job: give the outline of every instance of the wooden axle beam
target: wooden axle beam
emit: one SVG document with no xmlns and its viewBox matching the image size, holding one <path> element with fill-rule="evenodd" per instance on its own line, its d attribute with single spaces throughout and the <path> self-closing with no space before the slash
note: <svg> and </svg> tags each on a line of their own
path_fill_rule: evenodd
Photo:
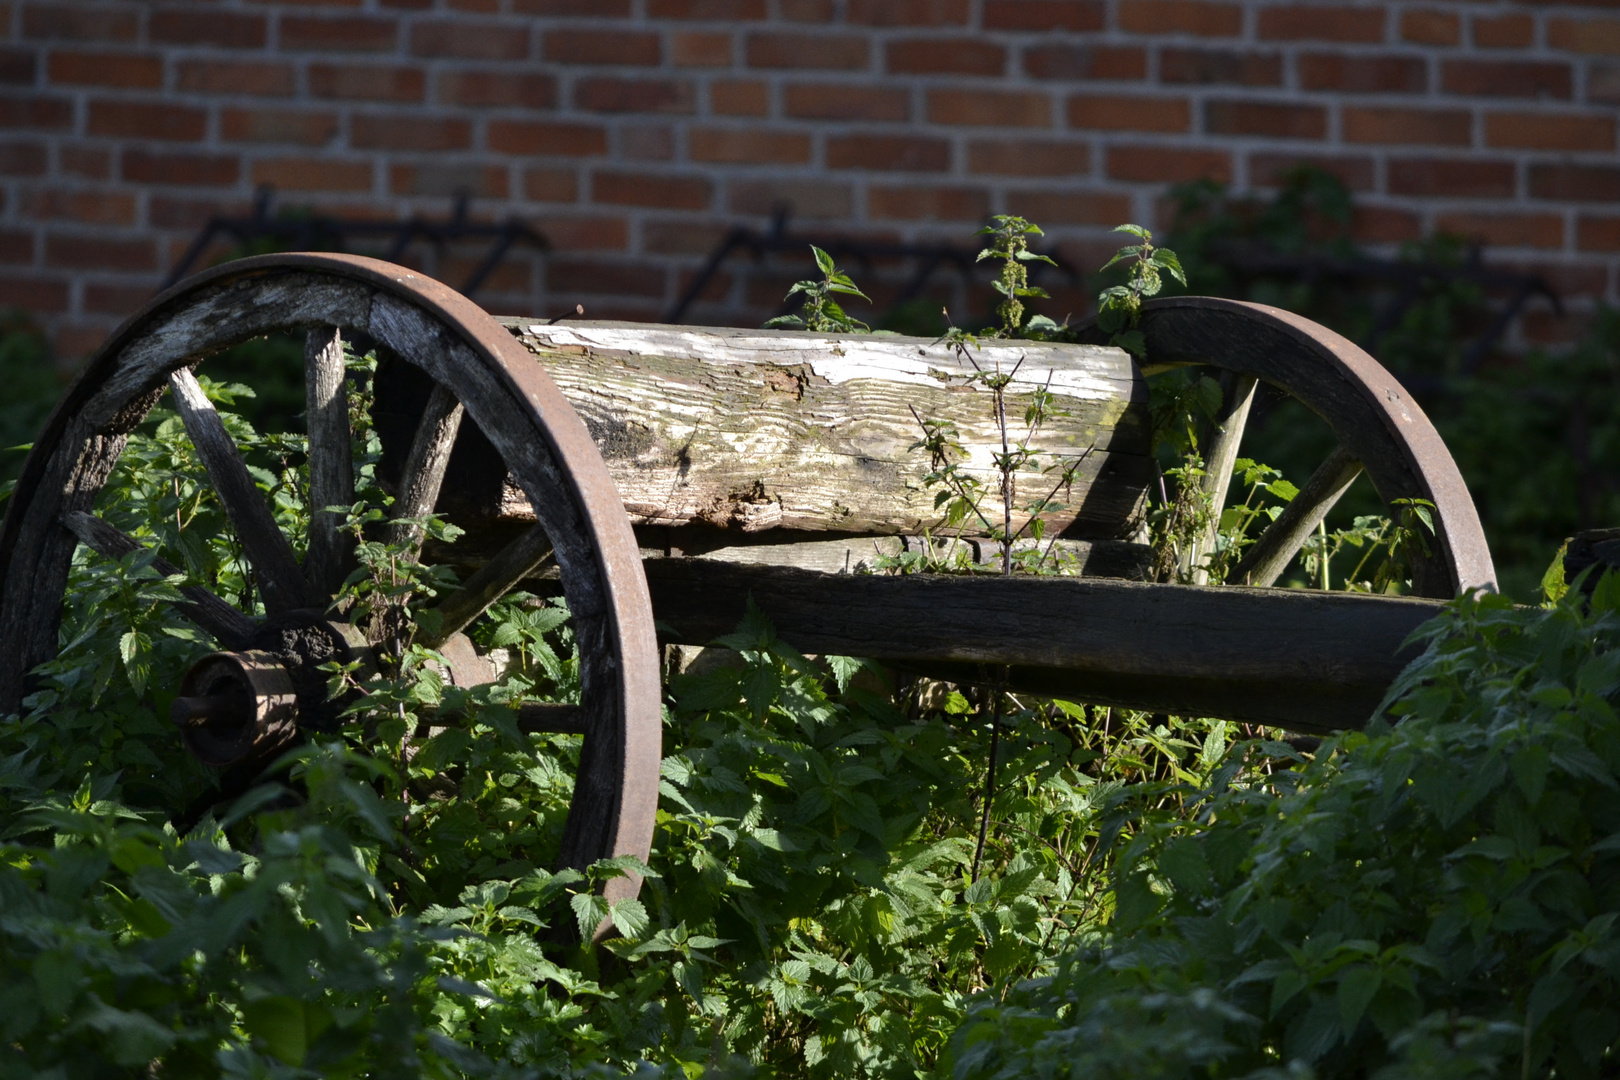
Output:
<svg viewBox="0 0 1620 1080">
<path fill-rule="evenodd" d="M 993 682 L 1006 666 L 1009 688 L 1084 702 L 1267 724 L 1310 734 L 1362 727 L 1416 649 L 1404 645 L 1412 631 L 1442 611 L 1441 601 L 1300 590 L 1189 586 L 1061 577 L 836 575 L 791 568 L 672 558 L 644 562 L 656 616 L 666 643 L 701 645 L 736 629 L 751 596 L 783 640 L 804 652 L 868 657 L 954 681 Z"/>
</svg>

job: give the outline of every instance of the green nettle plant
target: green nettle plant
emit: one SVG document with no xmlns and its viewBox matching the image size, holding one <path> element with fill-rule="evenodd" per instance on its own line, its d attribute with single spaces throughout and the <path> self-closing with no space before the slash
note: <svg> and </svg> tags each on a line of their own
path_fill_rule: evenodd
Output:
<svg viewBox="0 0 1620 1080">
<path fill-rule="evenodd" d="M 1106 288 L 1099 297 L 1098 326 L 1110 335 L 1112 343 L 1140 358 L 1146 354 L 1145 340 L 1138 328 L 1142 300 L 1158 295 L 1162 287 L 1162 274 L 1167 274 L 1182 285 L 1186 286 L 1186 277 L 1175 251 L 1152 245 L 1152 232 L 1138 225 L 1125 224 L 1115 229 L 1138 237 L 1141 243 L 1121 247 L 1104 267 L 1104 271 L 1122 262 L 1128 265 L 1127 283 Z"/>
<path fill-rule="evenodd" d="M 801 313 L 778 316 L 764 324 L 768 328 L 803 330 L 824 333 L 852 333 L 870 331 L 869 325 L 850 317 L 836 300 L 834 295 L 855 296 L 871 302 L 854 284 L 847 274 L 837 269 L 831 255 L 812 244 L 811 249 L 816 263 L 823 276 L 821 280 L 805 280 L 795 283 L 786 294 L 786 301 L 801 294 L 805 297 Z"/>
</svg>

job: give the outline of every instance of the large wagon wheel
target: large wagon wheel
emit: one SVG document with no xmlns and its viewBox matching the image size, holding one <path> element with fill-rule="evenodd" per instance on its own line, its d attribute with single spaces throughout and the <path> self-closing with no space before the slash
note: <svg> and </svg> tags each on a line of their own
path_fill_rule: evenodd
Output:
<svg viewBox="0 0 1620 1080">
<path fill-rule="evenodd" d="M 1431 501 L 1435 535 L 1427 553 L 1414 557 L 1412 584 L 1415 595 L 1448 599 L 1469 588 L 1496 589 L 1494 568 L 1474 504 L 1450 454 L 1431 422 L 1395 377 L 1355 344 L 1309 319 L 1266 305 L 1202 297 L 1153 299 L 1142 306 L 1140 327 L 1146 342 L 1145 374 L 1151 375 L 1173 367 L 1204 365 L 1223 372 L 1224 398 L 1203 451 L 1206 464 L 1205 484 L 1218 522 L 1258 382 L 1269 383 L 1308 407 L 1330 426 L 1338 444 L 1227 576 L 1230 584 L 1273 585 L 1306 540 L 1363 470 L 1387 507 L 1399 498 Z M 1080 339 L 1102 345 L 1108 339 L 1091 321 L 1081 326 Z M 1199 544 L 1204 554 L 1213 549 L 1215 523 Z M 1194 582 L 1203 579 L 1195 565 Z"/>
<path fill-rule="evenodd" d="M 654 824 L 661 737 L 660 681 L 651 609 L 635 538 L 607 469 L 584 426 L 534 358 L 485 312 L 444 285 L 384 262 L 354 256 L 298 254 L 244 259 L 194 277 L 157 297 L 113 334 L 54 413 L 28 459 L 0 530 L 0 714 L 19 708 L 32 669 L 54 655 L 70 563 L 79 542 L 115 558 L 139 543 L 90 512 L 130 434 L 168 390 L 251 567 L 266 611 L 258 619 L 198 586 L 187 586 L 183 612 L 226 650 L 194 665 L 182 692 L 193 711 L 186 741 L 210 765 L 263 757 L 325 708 L 323 679 L 308 677 L 318 660 L 366 642 L 328 606 L 351 560 L 337 517 L 319 508 L 353 503 L 355 490 L 342 338 L 358 337 L 427 374 L 436 384 L 398 486 L 394 518 L 419 517 L 433 509 L 463 414 L 488 438 L 533 506 L 539 522 L 436 606 L 442 618 L 436 637 L 448 658 L 471 651 L 466 639 L 452 637 L 553 553 L 579 646 L 581 703 L 553 709 L 554 729 L 586 735 L 559 859 L 574 868 L 617 853 L 647 858 Z M 304 332 L 311 523 L 302 567 L 191 369 L 210 355 L 253 337 L 284 331 Z M 634 895 L 640 880 L 622 877 L 609 884 L 611 896 Z M 421 543 L 408 526 L 393 526 L 395 541 Z M 544 707 L 530 727 L 546 730 Z"/>
</svg>

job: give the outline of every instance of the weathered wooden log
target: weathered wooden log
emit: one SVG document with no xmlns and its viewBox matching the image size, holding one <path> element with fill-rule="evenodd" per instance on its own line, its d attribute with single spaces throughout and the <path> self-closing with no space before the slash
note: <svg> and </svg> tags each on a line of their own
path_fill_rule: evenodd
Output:
<svg viewBox="0 0 1620 1080">
<path fill-rule="evenodd" d="M 1022 434 L 1025 409 L 1042 386 L 1052 395 L 1051 415 L 1029 443 L 1045 468 L 1085 458 L 1056 496 L 1067 508 L 1046 515 L 1048 534 L 1089 540 L 1126 538 L 1136 532 L 1151 469 L 1146 387 L 1128 356 L 1119 349 L 1026 342 L 986 342 L 967 357 L 928 339 L 583 322 L 547 325 L 509 318 L 505 323 L 542 363 L 589 428 L 636 523 L 676 527 L 700 523 L 739 535 L 786 531 L 889 535 L 921 533 L 939 521 L 927 452 L 913 448 L 923 436 L 918 418 L 954 423 L 968 455 L 965 466 L 991 490 L 982 505 L 989 522 L 967 522 L 962 531 L 983 536 L 1002 519 L 991 455 L 1002 448 L 987 389 L 961 380 L 979 368 L 1016 372 L 1007 397 L 1014 440 Z M 1059 487 L 1060 471 L 1020 474 L 1014 508 Z M 508 498 L 504 513 L 520 514 L 522 501 Z"/>
<path fill-rule="evenodd" d="M 1441 610 L 1440 601 L 1301 590 L 1190 586 L 1056 577 L 833 575 L 788 568 L 666 558 L 644 563 L 663 640 L 678 644 L 705 644 L 737 627 L 751 597 L 785 640 L 804 652 L 870 657 L 959 681 L 994 682 L 1005 665 L 1011 689 L 1094 703 L 1268 724 L 1312 734 L 1362 726 L 1415 650 L 1402 647 L 1410 633 Z"/>
</svg>

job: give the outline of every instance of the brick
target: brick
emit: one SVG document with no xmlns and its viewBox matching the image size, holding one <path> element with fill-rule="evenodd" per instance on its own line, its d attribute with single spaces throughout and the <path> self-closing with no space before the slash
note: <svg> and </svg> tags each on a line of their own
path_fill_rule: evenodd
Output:
<svg viewBox="0 0 1620 1080">
<path fill-rule="evenodd" d="M 415 24 L 411 29 L 410 50 L 413 55 L 432 58 L 454 58 L 493 61 L 512 61 L 528 59 L 530 53 L 530 28 L 523 23 L 491 24 L 475 24 L 453 20 L 437 20 Z"/>
<path fill-rule="evenodd" d="M 1397 93 L 1420 94 L 1428 90 L 1428 66 L 1421 58 L 1402 56 L 1347 56 L 1335 53 L 1315 53 L 1300 55 L 1296 62 L 1302 89 L 1365 93 Z"/>
<path fill-rule="evenodd" d="M 983 21 L 986 29 L 1033 31 L 1063 30 L 1085 32 L 1102 30 L 1104 26 L 1104 4 L 1099 0 L 986 0 Z"/>
<path fill-rule="evenodd" d="M 732 39 L 729 33 L 683 32 L 672 35 L 672 57 L 675 64 L 682 67 L 729 67 L 732 62 Z"/>
<path fill-rule="evenodd" d="M 52 233 L 45 237 L 45 266 L 56 268 L 90 270 L 152 271 L 158 269 L 156 245 L 150 238 L 115 238 L 99 232 L 91 235 Z"/>
<path fill-rule="evenodd" d="M 722 21 L 735 21 L 740 20 L 757 21 L 766 18 L 765 0 L 650 0 L 649 15 L 654 18 L 686 19 Z"/>
<path fill-rule="evenodd" d="M 661 297 L 665 295 L 666 273 L 664 269 L 645 265 L 572 258 L 553 258 L 548 269 L 548 281 L 552 291 L 565 291 L 571 294 Z"/>
<path fill-rule="evenodd" d="M 435 151 L 465 149 L 470 146 L 470 125 L 466 120 L 429 114 L 360 114 L 352 117 L 349 142 L 353 147 L 364 149 Z"/>
<path fill-rule="evenodd" d="M 689 158 L 695 162 L 741 164 L 803 164 L 809 162 L 811 149 L 810 136 L 800 133 L 776 132 L 755 129 L 695 128 L 687 133 Z"/>
<path fill-rule="evenodd" d="M 1400 25 L 1401 40 L 1418 44 L 1437 45 L 1456 45 L 1460 39 L 1460 17 L 1455 13 L 1436 10 L 1409 10 L 1402 13 Z"/>
<path fill-rule="evenodd" d="M 643 250 L 654 254 L 703 255 L 708 253 L 724 240 L 729 229 L 726 225 L 715 223 L 704 223 L 674 220 L 646 221 L 641 228 Z"/>
<path fill-rule="evenodd" d="M 67 99 L 41 97 L 33 92 L 21 97 L 0 96 L 0 130 L 21 128 L 62 129 L 71 126 L 73 115 L 72 103 Z"/>
<path fill-rule="evenodd" d="M 1093 190 L 1051 191 L 1016 190 L 1008 193 L 1007 200 L 1010 211 L 1045 225 L 1090 225 L 1111 227 L 1133 217 L 1131 196 L 1126 193 Z"/>
<path fill-rule="evenodd" d="M 1109 177 L 1120 180 L 1171 183 L 1208 178 L 1221 182 L 1231 182 L 1231 160 L 1226 152 L 1214 150 L 1195 150 L 1183 148 L 1115 145 L 1107 149 L 1106 170 Z"/>
<path fill-rule="evenodd" d="M 1578 248 L 1583 251 L 1620 252 L 1620 217 L 1588 215 L 1583 214 L 1578 220 L 1576 230 Z"/>
<path fill-rule="evenodd" d="M 1479 97 L 1509 97 L 1569 99 L 1572 95 L 1572 79 L 1569 65 L 1561 63 L 1473 61 L 1445 61 L 1441 67 L 1441 85 L 1444 92 Z"/>
<path fill-rule="evenodd" d="M 792 118 L 846 120 L 906 121 L 910 114 L 910 94 L 905 90 L 884 86 L 861 86 L 845 84 L 788 84 L 783 91 L 785 115 Z"/>
<path fill-rule="evenodd" d="M 709 84 L 709 97 L 711 112 L 721 115 L 742 115 L 765 116 L 769 109 L 769 88 L 765 83 L 753 80 L 717 80 Z"/>
<path fill-rule="evenodd" d="M 1432 110 L 1400 108 L 1345 107 L 1342 112 L 1341 118 L 1344 141 L 1354 143 L 1422 144 L 1465 146 L 1471 142 L 1472 122 L 1468 113 L 1460 110 Z"/>
<path fill-rule="evenodd" d="M 197 46 L 202 45 L 226 48 L 263 48 L 267 41 L 267 21 L 263 15 L 195 8 L 152 10 L 149 15 L 148 34 L 151 41 L 156 44 Z"/>
<path fill-rule="evenodd" d="M 1266 152 L 1251 154 L 1249 158 L 1249 175 L 1252 183 L 1265 187 L 1279 187 L 1286 183 L 1291 173 L 1304 165 L 1336 176 L 1350 190 L 1356 192 L 1371 191 L 1375 185 L 1375 164 L 1372 158 L 1355 156 L 1322 155 Z"/>
<path fill-rule="evenodd" d="M 389 190 L 396 195 L 430 197 L 455 197 L 464 194 L 474 198 L 505 199 L 509 192 L 507 169 L 499 167 L 441 162 L 419 164 L 396 164 L 389 169 Z"/>
<path fill-rule="evenodd" d="M 1547 42 L 1551 47 L 1586 54 L 1620 55 L 1620 18 L 1587 18 L 1551 17 L 1547 23 Z"/>
<path fill-rule="evenodd" d="M 1551 248 L 1562 247 L 1564 242 L 1564 226 L 1562 216 L 1557 214 L 1518 213 L 1495 211 L 1488 213 L 1453 213 L 1440 215 L 1435 222 L 1437 231 L 1454 234 L 1491 245 L 1514 247 L 1534 247 Z"/>
<path fill-rule="evenodd" d="M 631 13 L 631 0 L 511 0 L 512 11 L 516 14 L 550 17 L 583 16 L 597 18 L 628 18 Z"/>
<path fill-rule="evenodd" d="M 0 176 L 22 177 L 43 175 L 47 171 L 48 161 L 47 149 L 44 143 L 28 141 L 0 141 Z"/>
<path fill-rule="evenodd" d="M 558 168 L 531 168 L 524 172 L 523 194 L 525 198 L 532 201 L 564 203 L 577 202 L 580 191 L 579 176 L 574 170 Z"/>
<path fill-rule="evenodd" d="M 930 187 L 910 185 L 871 186 L 867 193 L 867 216 L 874 219 L 922 221 L 953 221 L 980 222 L 990 214 L 989 194 L 981 189 L 957 187 Z"/>
<path fill-rule="evenodd" d="M 109 100 L 93 100 L 89 107 L 88 132 L 93 135 L 144 138 L 177 141 L 195 141 L 202 138 L 206 129 L 206 113 L 201 110 L 168 104 L 128 102 Z"/>
<path fill-rule="evenodd" d="M 1074 176 L 1088 173 L 1090 169 L 1090 151 L 1086 144 L 1073 141 L 1045 141 L 1014 139 L 985 139 L 972 141 L 968 147 L 968 171 L 975 174 L 1004 175 L 1022 177 L 1047 176 Z"/>
<path fill-rule="evenodd" d="M 589 156 L 607 154 L 607 135 L 605 129 L 592 125 L 551 122 L 493 120 L 489 123 L 486 140 L 490 149 L 499 153 L 518 155 Z"/>
<path fill-rule="evenodd" d="M 668 124 L 626 124 L 619 127 L 617 133 L 617 157 L 626 160 L 649 161 L 672 161 L 675 157 L 675 147 L 674 130 Z"/>
<path fill-rule="evenodd" d="M 30 272 L 18 277 L 0 274 L 0 305 L 19 308 L 35 314 L 64 312 L 69 302 L 69 288 L 67 282 L 43 280 L 35 273 Z"/>
<path fill-rule="evenodd" d="M 1332 6 L 1324 4 L 1299 4 L 1260 9 L 1258 21 L 1259 38 L 1263 40 L 1312 40 L 1375 43 L 1384 41 L 1385 10 L 1382 5 L 1375 7 Z"/>
<path fill-rule="evenodd" d="M 730 212 L 763 216 L 774 214 L 780 206 L 786 206 L 795 218 L 847 221 L 854 216 L 854 194 L 848 185 L 820 180 L 752 180 L 732 179 L 727 184 L 727 208 Z"/>
<path fill-rule="evenodd" d="M 969 0 L 849 0 L 847 19 L 850 24 L 887 27 L 902 26 L 967 26 L 971 14 Z"/>
<path fill-rule="evenodd" d="M 1599 63 L 1587 64 L 1586 94 L 1588 102 L 1595 103 L 1620 104 L 1620 63 Z"/>
<path fill-rule="evenodd" d="M 255 109 L 225 108 L 221 114 L 220 128 L 222 139 L 231 142 L 270 143 L 315 146 L 325 145 L 335 137 L 338 127 L 336 114 L 286 109 Z"/>
<path fill-rule="evenodd" d="M 292 95 L 296 87 L 294 68 L 288 63 L 240 60 L 222 61 L 200 60 L 182 60 L 177 62 L 177 88 L 183 92 L 211 94 L 238 94 L 254 96 L 284 97 Z"/>
<path fill-rule="evenodd" d="M 599 203 L 672 209 L 704 210 L 711 205 L 713 192 L 709 179 L 693 176 L 614 172 L 597 172 L 592 179 L 592 201 Z"/>
<path fill-rule="evenodd" d="M 66 175 L 83 177 L 89 179 L 107 179 L 112 177 L 112 152 L 102 147 L 86 146 L 62 145 L 58 149 L 59 168 Z"/>
<path fill-rule="evenodd" d="M 1001 76 L 1006 70 L 1006 49 L 988 42 L 963 39 L 894 39 L 885 45 L 885 67 L 890 73 Z"/>
<path fill-rule="evenodd" d="M 1191 128 L 1191 113 L 1188 101 L 1182 98 L 1105 95 L 1078 95 L 1070 98 L 1067 104 L 1067 122 L 1070 128 L 1090 130 L 1185 132 Z"/>
<path fill-rule="evenodd" d="M 545 235 L 555 250 L 625 250 L 628 246 L 628 223 L 621 217 L 585 216 L 575 210 L 565 215 L 553 217 L 542 216 L 531 220 L 535 227 Z"/>
<path fill-rule="evenodd" d="M 1482 160 L 1476 157 L 1464 159 L 1391 159 L 1387 165 L 1387 185 L 1391 194 L 1429 196 L 1512 198 L 1516 193 L 1516 164 L 1509 160 Z"/>
<path fill-rule="evenodd" d="M 279 46 L 284 53 L 312 51 L 319 52 L 392 52 L 397 49 L 399 40 L 398 24 L 392 19 L 357 16 L 298 16 L 284 15 L 279 22 Z"/>
<path fill-rule="evenodd" d="M 1523 48 L 1534 44 L 1534 23 L 1531 16 L 1520 13 L 1492 17 L 1476 15 L 1472 20 L 1473 41 L 1476 46 L 1484 48 Z"/>
<path fill-rule="evenodd" d="M 370 162 L 311 158 L 282 158 L 256 161 L 252 166 L 252 181 L 256 186 L 268 184 L 282 191 L 366 192 L 373 188 L 373 168 Z"/>
<path fill-rule="evenodd" d="M 1049 94 L 1038 92 L 981 90 L 937 89 L 927 93 L 927 117 L 932 122 L 955 125 L 1011 127 L 1049 127 L 1052 123 L 1053 103 Z"/>
<path fill-rule="evenodd" d="M 950 166 L 950 145 L 945 140 L 918 136 L 856 135 L 829 136 L 826 146 L 826 160 L 828 167 L 838 169 L 871 169 L 883 171 L 943 171 Z"/>
<path fill-rule="evenodd" d="M 163 62 L 160 56 L 148 54 L 108 53 L 56 50 L 50 55 L 47 67 L 48 80 L 55 84 L 155 89 L 163 85 Z"/>
<path fill-rule="evenodd" d="M 543 36 L 543 55 L 548 60 L 569 64 L 655 66 L 662 62 L 660 36 L 655 33 L 633 33 L 614 30 L 557 29 L 546 31 Z"/>
<path fill-rule="evenodd" d="M 1279 86 L 1282 82 L 1282 59 L 1280 54 L 1216 49 L 1180 48 L 1166 46 L 1159 49 L 1160 81 L 1169 84 L 1228 84 L 1248 86 Z"/>
<path fill-rule="evenodd" d="M 0 48 L 0 83 L 10 84 L 33 85 L 36 79 L 37 61 L 34 51 L 27 49 Z"/>
<path fill-rule="evenodd" d="M 477 107 L 501 107 L 535 109 L 551 109 L 557 104 L 556 78 L 546 74 L 519 72 L 465 70 L 445 73 L 439 77 L 436 90 L 436 99 L 443 104 Z"/>
<path fill-rule="evenodd" d="M 829 35 L 763 33 L 750 35 L 746 45 L 747 65 L 758 68 L 851 70 L 868 66 L 868 43 L 866 38 L 852 35 Z"/>
<path fill-rule="evenodd" d="M 1361 243 L 1378 244 L 1394 244 L 1418 240 L 1424 233 L 1421 221 L 1417 214 L 1409 211 L 1385 207 L 1358 205 L 1352 210 L 1351 237 Z"/>
<path fill-rule="evenodd" d="M 29 231 L 0 229 L 0 263 L 16 265 L 33 263 L 35 258 L 35 247 L 33 234 Z"/>
<path fill-rule="evenodd" d="M 100 283 L 87 283 L 84 287 L 83 309 L 87 312 L 120 316 L 136 311 L 151 295 L 151 288 L 144 285 L 123 285 Z"/>
<path fill-rule="evenodd" d="M 237 183 L 240 174 L 238 157 L 227 155 L 180 152 L 156 152 L 127 146 L 120 153 L 120 174 L 125 181 L 149 184 L 219 186 Z"/>
<path fill-rule="evenodd" d="M 1202 0 L 1121 0 L 1118 12 L 1119 28 L 1129 32 L 1158 35 L 1180 33 L 1202 36 L 1235 36 L 1242 32 L 1243 10 L 1240 4 Z"/>
<path fill-rule="evenodd" d="M 34 41 L 72 41 L 122 43 L 134 42 L 139 34 L 139 17 L 137 11 L 123 5 L 65 3 L 60 0 L 46 0 L 46 2 L 28 4 L 22 11 L 22 37 Z"/>
<path fill-rule="evenodd" d="M 667 113 L 686 114 L 694 111 L 694 92 L 692 84 L 683 80 L 655 79 L 626 79 L 606 77 L 580 79 L 575 85 L 574 102 L 577 107 L 591 111 L 615 113 Z"/>
<path fill-rule="evenodd" d="M 1533 197 L 1566 201 L 1585 202 L 1605 201 L 1620 202 L 1620 167 L 1561 163 L 1557 164 L 1532 164 L 1529 171 L 1530 192 Z"/>
<path fill-rule="evenodd" d="M 56 327 L 50 334 L 59 363 L 66 359 L 72 367 L 78 367 L 105 342 L 111 330 L 110 326 L 68 325 Z"/>
<path fill-rule="evenodd" d="M 1529 149 L 1587 151 L 1612 151 L 1615 147 L 1615 118 L 1611 115 L 1552 114 L 1541 113 L 1499 113 L 1486 116 L 1485 123 L 1485 141 L 1487 146 Z"/>
<path fill-rule="evenodd" d="M 836 13 L 832 0 L 778 0 L 777 9 L 781 19 L 790 22 L 825 23 L 833 21 Z"/>
<path fill-rule="evenodd" d="M 43 221 L 69 221 L 83 224 L 113 226 L 126 226 L 135 224 L 137 210 L 135 194 L 108 190 L 76 190 L 57 188 L 48 188 L 25 193 L 21 201 L 23 211 L 31 218 Z"/>
<path fill-rule="evenodd" d="M 354 101 L 419 102 L 425 98 L 425 79 L 421 68 L 389 65 L 312 63 L 307 71 L 310 94 L 317 98 Z"/>
<path fill-rule="evenodd" d="M 1327 127 L 1326 111 L 1323 107 L 1240 100 L 1209 100 L 1204 103 L 1204 125 L 1206 133 L 1218 135 L 1255 135 L 1277 138 L 1320 139 L 1325 136 Z"/>
<path fill-rule="evenodd" d="M 149 225 L 159 228 L 184 230 L 191 233 L 201 228 L 213 217 L 225 215 L 244 216 L 251 208 L 237 200 L 213 197 L 177 196 L 166 194 L 155 194 L 149 198 L 147 218 Z"/>
</svg>

